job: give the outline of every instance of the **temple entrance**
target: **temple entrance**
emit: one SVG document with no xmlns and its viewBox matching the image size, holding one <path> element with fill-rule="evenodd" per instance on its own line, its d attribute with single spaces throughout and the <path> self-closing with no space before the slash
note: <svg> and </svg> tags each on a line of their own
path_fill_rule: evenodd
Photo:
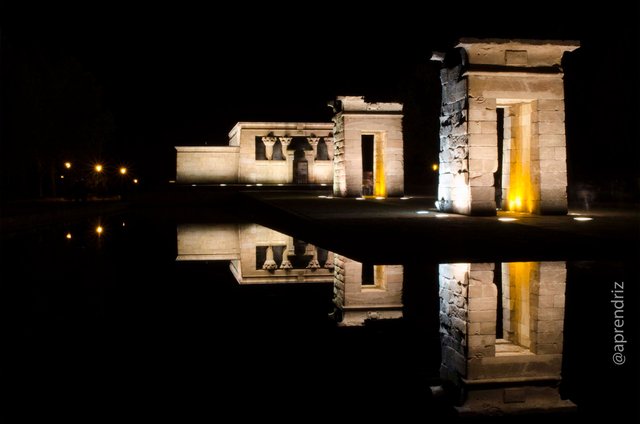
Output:
<svg viewBox="0 0 640 424">
<path fill-rule="evenodd" d="M 362 179 L 362 197 L 387 197 L 384 170 L 384 146 L 382 134 L 375 134 L 364 134 L 361 136 L 362 162 L 362 168 L 363 172 Z"/>
<path fill-rule="evenodd" d="M 532 124 L 532 112 L 534 108 L 532 102 L 525 102 L 517 100 L 498 100 L 497 115 L 498 158 L 499 162 L 498 172 L 496 172 L 496 199 L 502 210 L 529 213 L 538 213 L 540 208 L 539 167 L 539 159 L 533 153 L 537 151 L 537 139 L 534 135 Z"/>
<path fill-rule="evenodd" d="M 300 149 L 295 150 L 293 165 L 294 169 L 294 184 L 308 184 L 308 162 L 305 157 L 304 150 Z"/>
</svg>

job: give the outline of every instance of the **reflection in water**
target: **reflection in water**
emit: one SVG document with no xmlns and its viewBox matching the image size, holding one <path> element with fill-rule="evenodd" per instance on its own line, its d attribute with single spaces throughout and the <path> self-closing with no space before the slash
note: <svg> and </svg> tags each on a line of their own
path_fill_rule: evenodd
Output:
<svg viewBox="0 0 640 424">
<path fill-rule="evenodd" d="M 230 261 L 230 268 L 239 284 L 334 283 L 335 319 L 342 325 L 363 325 L 368 319 L 393 319 L 402 317 L 402 301 L 403 267 L 399 265 L 385 265 L 363 264 L 284 234 L 257 224 L 184 224 L 177 227 L 178 261 L 218 260 Z"/>
<path fill-rule="evenodd" d="M 441 377 L 453 384 L 458 395 L 458 411 L 463 414 L 494 412 L 510 413 L 537 410 L 569 410 L 576 407 L 572 402 L 560 398 L 558 387 L 561 377 L 566 274 L 566 264 L 562 262 L 504 263 L 498 269 L 491 263 L 440 264 L 439 269 L 440 301 L 440 329 L 442 353 Z"/>
<path fill-rule="evenodd" d="M 180 224 L 177 229 L 178 251 L 177 261 L 196 260 L 223 260 L 230 261 L 230 268 L 238 283 L 243 284 L 321 283 L 333 283 L 333 254 L 311 244 L 296 240 L 289 236 L 257 224 Z"/>
<path fill-rule="evenodd" d="M 335 259 L 334 301 L 336 307 L 336 318 L 344 326 L 363 325 L 367 319 L 389 319 L 402 318 L 403 265 L 374 265 L 361 263 L 336 254 Z"/>
</svg>

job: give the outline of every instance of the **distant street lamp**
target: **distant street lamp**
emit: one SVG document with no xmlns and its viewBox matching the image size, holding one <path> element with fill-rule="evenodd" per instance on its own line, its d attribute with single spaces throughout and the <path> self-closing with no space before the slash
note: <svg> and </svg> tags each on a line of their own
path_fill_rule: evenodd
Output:
<svg viewBox="0 0 640 424">
<path fill-rule="evenodd" d="M 439 165 L 437 164 L 433 164 L 432 166 L 432 170 L 435 172 L 436 171 L 438 171 L 439 167 Z"/>
<path fill-rule="evenodd" d="M 97 226 L 96 228 L 96 232 L 99 236 L 100 235 L 103 233 L 103 227 L 101 226 Z"/>
<path fill-rule="evenodd" d="M 96 172 L 100 173 L 101 172 L 103 171 L 103 166 L 100 164 L 96 164 L 94 168 Z"/>
<path fill-rule="evenodd" d="M 122 175 L 126 175 L 127 173 L 127 168 L 125 167 L 121 167 L 119 170 L 120 174 Z"/>
<path fill-rule="evenodd" d="M 66 169 L 70 169 L 72 165 L 71 162 L 66 162 L 65 161 L 64 166 Z"/>
<path fill-rule="evenodd" d="M 138 179 L 133 179 L 133 183 L 136 184 L 138 184 Z"/>
</svg>

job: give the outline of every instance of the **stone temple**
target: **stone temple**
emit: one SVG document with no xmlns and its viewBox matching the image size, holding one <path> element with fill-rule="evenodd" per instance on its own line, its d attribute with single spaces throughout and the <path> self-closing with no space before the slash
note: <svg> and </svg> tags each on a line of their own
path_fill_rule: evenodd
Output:
<svg viewBox="0 0 640 424">
<path fill-rule="evenodd" d="M 439 179 L 436 205 L 440 211 L 468 215 L 495 215 L 497 209 L 534 214 L 567 214 L 567 177 L 562 56 L 578 48 L 579 42 L 565 41 L 478 39 L 462 39 L 455 49 L 445 53 L 434 53 L 432 59 L 443 63 L 440 75 L 442 90 L 440 128 Z M 332 185 L 335 197 L 399 197 L 404 195 L 403 105 L 399 103 L 368 103 L 361 97 L 343 96 L 332 102 L 334 113 L 333 123 L 274 123 L 240 122 L 230 131 L 228 146 L 177 146 L 177 182 L 185 184 L 217 183 L 278 185 L 299 184 Z"/>
<path fill-rule="evenodd" d="M 441 72 L 442 95 L 438 208 L 443 211 L 469 215 L 495 215 L 496 209 L 539 214 L 567 214 L 567 179 L 563 74 L 560 65 L 563 54 L 580 47 L 576 41 L 526 41 L 462 39 L 455 50 L 444 55 L 434 55 L 434 59 L 444 62 Z"/>
</svg>

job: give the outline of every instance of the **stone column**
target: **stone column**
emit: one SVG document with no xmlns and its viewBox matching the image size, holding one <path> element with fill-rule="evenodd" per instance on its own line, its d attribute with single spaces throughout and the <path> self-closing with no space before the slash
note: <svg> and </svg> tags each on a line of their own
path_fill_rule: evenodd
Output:
<svg viewBox="0 0 640 424">
<path fill-rule="evenodd" d="M 328 158 L 329 160 L 333 160 L 334 154 L 334 138 L 332 137 L 325 137 L 324 139 L 327 149 Z"/>
<path fill-rule="evenodd" d="M 315 172 L 315 158 L 316 154 L 315 150 L 313 151 L 304 151 L 305 159 L 307 160 L 308 166 L 308 183 L 316 183 Z"/>
<path fill-rule="evenodd" d="M 287 149 L 292 140 L 292 137 L 279 137 L 280 143 L 281 141 L 282 156 L 286 158 Z"/>
<path fill-rule="evenodd" d="M 316 160 L 317 156 L 317 151 L 318 145 L 320 138 L 318 137 L 307 137 L 307 139 L 309 143 L 312 147 L 314 152 L 313 159 Z"/>
<path fill-rule="evenodd" d="M 272 160 L 273 154 L 273 147 L 276 141 L 276 137 L 262 137 L 262 142 L 264 143 L 265 147 L 265 153 L 267 160 Z"/>
<path fill-rule="evenodd" d="M 327 251 L 327 258 L 324 264 L 324 268 L 329 269 L 334 269 L 334 256 L 333 252 L 329 251 Z"/>
<path fill-rule="evenodd" d="M 289 258 L 289 255 L 294 253 L 293 245 L 293 241 L 291 237 L 287 237 L 286 247 L 285 248 L 283 252 L 283 257 L 282 262 L 280 266 L 280 269 L 292 269 L 293 267 L 291 263 L 288 258 Z"/>
<path fill-rule="evenodd" d="M 273 250 L 272 246 L 268 246 L 266 252 L 266 259 L 262 267 L 262 269 L 271 271 L 277 269 L 277 265 L 274 259 Z"/>
<path fill-rule="evenodd" d="M 308 243 L 307 248 L 305 253 L 307 253 L 311 250 L 312 254 L 312 258 L 309 262 L 306 268 L 309 269 L 316 269 L 320 268 L 320 263 L 319 265 L 318 259 L 317 248 L 314 246 Z"/>
</svg>

